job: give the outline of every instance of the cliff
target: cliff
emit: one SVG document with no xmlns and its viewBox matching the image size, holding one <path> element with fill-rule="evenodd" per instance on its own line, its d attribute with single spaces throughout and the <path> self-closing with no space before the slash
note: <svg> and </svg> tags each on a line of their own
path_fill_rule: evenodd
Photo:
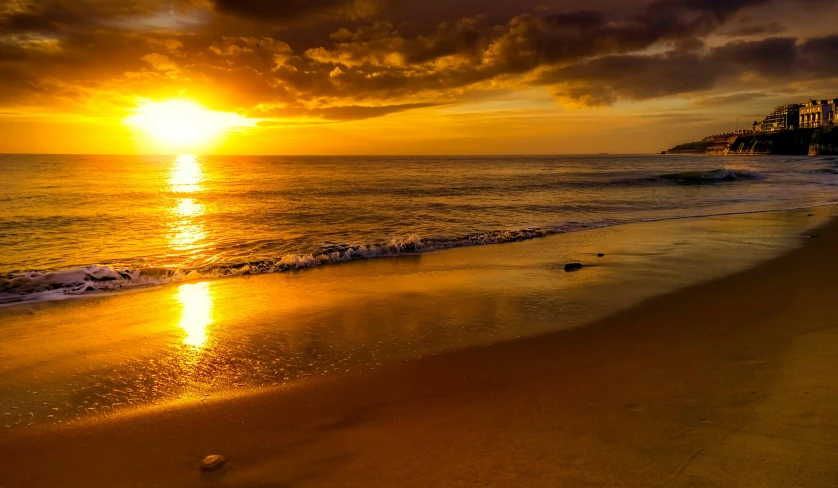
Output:
<svg viewBox="0 0 838 488">
<path fill-rule="evenodd" d="M 810 142 L 808 155 L 812 156 L 825 155 L 838 155 L 838 128 L 833 126 L 819 130 L 814 133 Z"/>
<path fill-rule="evenodd" d="M 685 143 L 664 152 L 667 154 L 696 154 L 719 155 L 798 155 L 803 156 L 838 155 L 838 130 L 834 126 L 817 129 L 802 129 L 764 133 L 736 134 L 711 136 L 699 142 Z"/>
<path fill-rule="evenodd" d="M 700 141 L 698 142 L 693 142 L 689 143 L 681 144 L 673 148 L 666 151 L 667 154 L 706 154 L 712 145 L 712 143 L 707 141 Z"/>
<path fill-rule="evenodd" d="M 742 136 L 733 141 L 725 155 L 809 155 L 809 146 L 815 129 L 799 129 L 769 133 L 760 133 L 749 136 Z"/>
</svg>

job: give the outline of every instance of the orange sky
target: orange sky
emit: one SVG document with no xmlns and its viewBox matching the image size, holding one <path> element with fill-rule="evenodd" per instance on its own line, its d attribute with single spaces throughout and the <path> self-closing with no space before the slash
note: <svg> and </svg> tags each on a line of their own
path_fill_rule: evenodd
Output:
<svg viewBox="0 0 838 488">
<path fill-rule="evenodd" d="M 757 0 L 555 1 L 501 0 L 446 2 L 403 0 L 314 0 L 307 2 L 274 2 L 266 0 L 143 0 L 127 4 L 113 0 L 10 0 L 0 6 L 0 153 L 153 153 L 194 152 L 234 154 L 491 154 L 623 152 L 656 152 L 681 142 L 736 126 L 745 127 L 777 104 L 837 96 L 834 54 L 838 49 L 838 6 L 834 0 Z M 154 111 L 141 125 L 128 120 L 172 100 L 208 108 L 181 121 L 176 113 Z"/>
</svg>

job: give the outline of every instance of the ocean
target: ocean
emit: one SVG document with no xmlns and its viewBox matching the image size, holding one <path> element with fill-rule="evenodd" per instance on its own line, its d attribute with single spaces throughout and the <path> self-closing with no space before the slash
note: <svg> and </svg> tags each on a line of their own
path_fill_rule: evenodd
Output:
<svg viewBox="0 0 838 488">
<path fill-rule="evenodd" d="M 832 204 L 838 201 L 838 158 L 777 157 L 720 158 L 680 156 L 375 157 L 28 155 L 0 155 L 0 303 L 8 304 L 55 299 L 204 278 L 281 272 L 314 266 L 466 246 L 487 245 L 634 222 L 798 208 Z"/>
</svg>

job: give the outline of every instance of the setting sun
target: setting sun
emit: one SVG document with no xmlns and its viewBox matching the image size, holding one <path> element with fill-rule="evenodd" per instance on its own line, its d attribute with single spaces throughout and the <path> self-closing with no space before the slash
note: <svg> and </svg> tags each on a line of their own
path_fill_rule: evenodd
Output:
<svg viewBox="0 0 838 488">
<path fill-rule="evenodd" d="M 694 488 L 838 487 L 838 89 L 838 0 L 0 0 L 0 488 L 155 486 L 371 486 L 594 486 Z"/>
<path fill-rule="evenodd" d="M 125 119 L 127 123 L 140 129 L 165 143 L 181 145 L 198 143 L 203 142 L 220 133 L 235 127 L 247 127 L 254 126 L 256 122 L 234 113 L 219 112 L 211 111 L 191 102 L 178 100 L 172 100 L 164 102 L 150 102 L 140 107 L 137 113 Z"/>
</svg>

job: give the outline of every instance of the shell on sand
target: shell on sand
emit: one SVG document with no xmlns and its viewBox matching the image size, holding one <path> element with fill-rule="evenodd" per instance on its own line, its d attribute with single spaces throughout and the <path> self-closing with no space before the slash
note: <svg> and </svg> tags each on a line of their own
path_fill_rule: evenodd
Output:
<svg viewBox="0 0 838 488">
<path fill-rule="evenodd" d="M 225 463 L 225 458 L 220 455 L 209 455 L 204 458 L 201 462 L 201 469 L 206 470 L 213 470 L 218 468 Z"/>
</svg>

